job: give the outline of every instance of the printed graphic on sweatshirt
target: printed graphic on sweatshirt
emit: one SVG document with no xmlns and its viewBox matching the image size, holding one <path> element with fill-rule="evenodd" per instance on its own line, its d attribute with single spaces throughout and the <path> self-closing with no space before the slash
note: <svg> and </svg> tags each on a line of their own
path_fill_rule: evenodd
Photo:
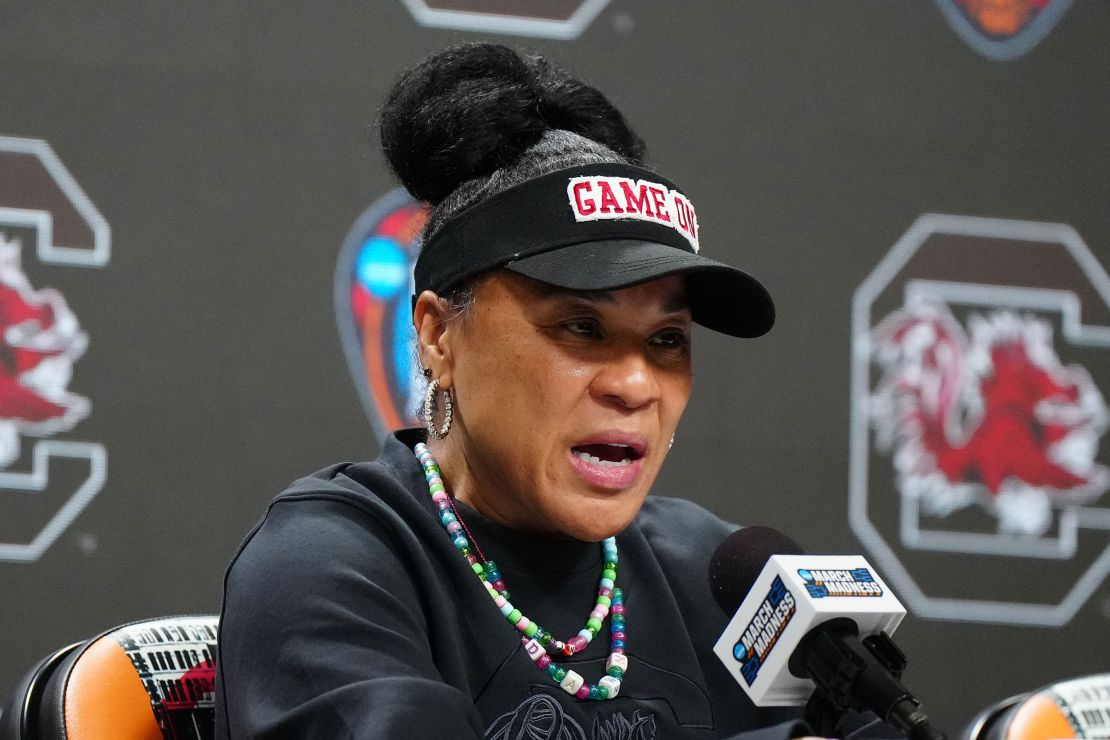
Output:
<svg viewBox="0 0 1110 740">
<path fill-rule="evenodd" d="M 644 710 L 635 710 L 630 720 L 620 711 L 609 713 L 599 712 L 595 717 L 589 735 L 577 721 L 566 715 L 561 705 L 553 698 L 544 694 L 537 694 L 523 701 L 516 709 L 497 718 L 486 731 L 483 740 L 656 740 L 656 720 L 653 714 Z"/>
</svg>

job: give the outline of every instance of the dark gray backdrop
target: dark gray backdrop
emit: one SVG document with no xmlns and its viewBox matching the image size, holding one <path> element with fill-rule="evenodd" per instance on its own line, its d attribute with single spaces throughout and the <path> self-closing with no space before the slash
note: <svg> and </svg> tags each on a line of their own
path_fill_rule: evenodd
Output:
<svg viewBox="0 0 1110 740">
<path fill-rule="evenodd" d="M 0 135 L 46 139 L 112 227 L 112 261 L 98 270 L 24 263 L 33 286 L 61 289 L 91 339 L 69 388 L 92 399 L 93 413 L 68 436 L 103 443 L 108 451 L 108 480 L 99 494 L 37 563 L 0 562 L 1 686 L 49 649 L 134 617 L 218 610 L 223 565 L 271 496 L 294 477 L 336 460 L 373 457 L 377 443 L 341 356 L 332 304 L 333 269 L 344 235 L 365 207 L 394 186 L 369 138 L 376 108 L 398 71 L 436 48 L 481 34 L 422 28 L 399 0 L 325 5 L 228 3 L 213 7 L 162 3 L 0 4 Z M 1033 52 L 1011 62 L 990 61 L 961 41 L 933 1 L 850 0 L 681 3 L 613 0 L 578 39 L 566 41 L 484 35 L 552 55 L 610 95 L 648 141 L 652 161 L 688 190 L 700 213 L 704 249 L 762 276 L 776 297 L 781 319 L 771 336 L 740 343 L 704 332 L 697 336 L 695 394 L 657 491 L 687 496 L 736 521 L 771 524 L 792 533 L 811 551 L 862 552 L 847 518 L 850 333 L 852 292 L 921 213 L 936 212 L 1069 223 L 1104 264 L 1110 264 L 1110 52 L 1110 4 L 1078 0 Z M 908 681 L 950 730 L 989 702 L 1064 676 L 1109 669 L 1110 586 L 1103 582 L 1069 625 L 1055 629 L 908 618 L 897 637 L 911 659 Z M 1110 364 L 1091 370 L 1110 389 Z"/>
</svg>

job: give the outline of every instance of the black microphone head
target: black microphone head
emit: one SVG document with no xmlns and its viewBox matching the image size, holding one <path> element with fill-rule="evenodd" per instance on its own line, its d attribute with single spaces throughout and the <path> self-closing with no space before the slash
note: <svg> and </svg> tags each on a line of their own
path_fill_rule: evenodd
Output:
<svg viewBox="0 0 1110 740">
<path fill-rule="evenodd" d="M 729 615 L 734 614 L 755 583 L 771 555 L 804 554 L 803 549 L 789 537 L 774 528 L 762 526 L 749 526 L 734 532 L 722 541 L 712 556 L 709 567 L 709 585 L 715 599 L 723 611 Z"/>
</svg>

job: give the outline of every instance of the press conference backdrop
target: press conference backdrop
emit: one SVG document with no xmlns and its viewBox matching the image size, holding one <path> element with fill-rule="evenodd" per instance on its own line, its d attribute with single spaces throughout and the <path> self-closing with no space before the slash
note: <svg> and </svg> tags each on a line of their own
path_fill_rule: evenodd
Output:
<svg viewBox="0 0 1110 740">
<path fill-rule="evenodd" d="M 737 522 L 769 524 L 789 532 L 812 552 L 866 554 L 911 608 L 897 639 L 910 657 L 908 681 L 950 730 L 994 700 L 1061 678 L 1110 669 L 1110 487 L 1107 395 L 1110 391 L 1110 50 L 1110 5 L 1098 0 L 742 2 L 381 0 L 325 4 L 0 3 L 0 655 L 0 685 L 54 647 L 138 616 L 218 610 L 223 566 L 271 497 L 293 478 L 335 461 L 372 458 L 383 430 L 404 422 L 414 399 L 403 312 L 421 212 L 394 184 L 372 142 L 376 109 L 399 70 L 448 43 L 488 38 L 550 54 L 610 95 L 650 144 L 650 161 L 684 187 L 699 211 L 704 253 L 745 267 L 765 280 L 779 306 L 779 323 L 768 337 L 744 342 L 698 333 L 694 394 L 656 492 L 688 497 Z"/>
</svg>

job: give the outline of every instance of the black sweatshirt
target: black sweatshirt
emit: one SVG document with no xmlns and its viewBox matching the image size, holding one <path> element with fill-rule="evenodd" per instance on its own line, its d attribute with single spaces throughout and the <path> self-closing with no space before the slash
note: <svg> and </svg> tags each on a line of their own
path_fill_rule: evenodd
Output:
<svg viewBox="0 0 1110 740">
<path fill-rule="evenodd" d="M 628 669 L 616 700 L 582 702 L 566 693 L 525 655 L 517 629 L 509 625 L 441 526 L 412 448 L 421 435 L 411 429 L 388 439 L 375 463 L 339 464 L 300 480 L 272 501 L 262 522 L 251 532 L 228 568 L 220 627 L 216 722 L 218 738 L 550 738 L 554 740 L 633 740 L 734 737 L 768 740 L 808 733 L 794 709 L 755 709 L 711 651 L 727 620 L 707 588 L 707 566 L 714 548 L 735 528 L 688 501 L 649 496 L 634 522 L 617 537 L 620 558 L 617 584 L 625 596 Z M 515 607 L 561 639 L 576 635 L 593 607 L 602 566 L 600 544 L 529 537 L 502 528 L 461 504 L 456 505 L 484 555 L 498 564 Z M 594 684 L 603 674 L 609 646 L 608 623 L 583 653 L 561 662 Z"/>
</svg>

